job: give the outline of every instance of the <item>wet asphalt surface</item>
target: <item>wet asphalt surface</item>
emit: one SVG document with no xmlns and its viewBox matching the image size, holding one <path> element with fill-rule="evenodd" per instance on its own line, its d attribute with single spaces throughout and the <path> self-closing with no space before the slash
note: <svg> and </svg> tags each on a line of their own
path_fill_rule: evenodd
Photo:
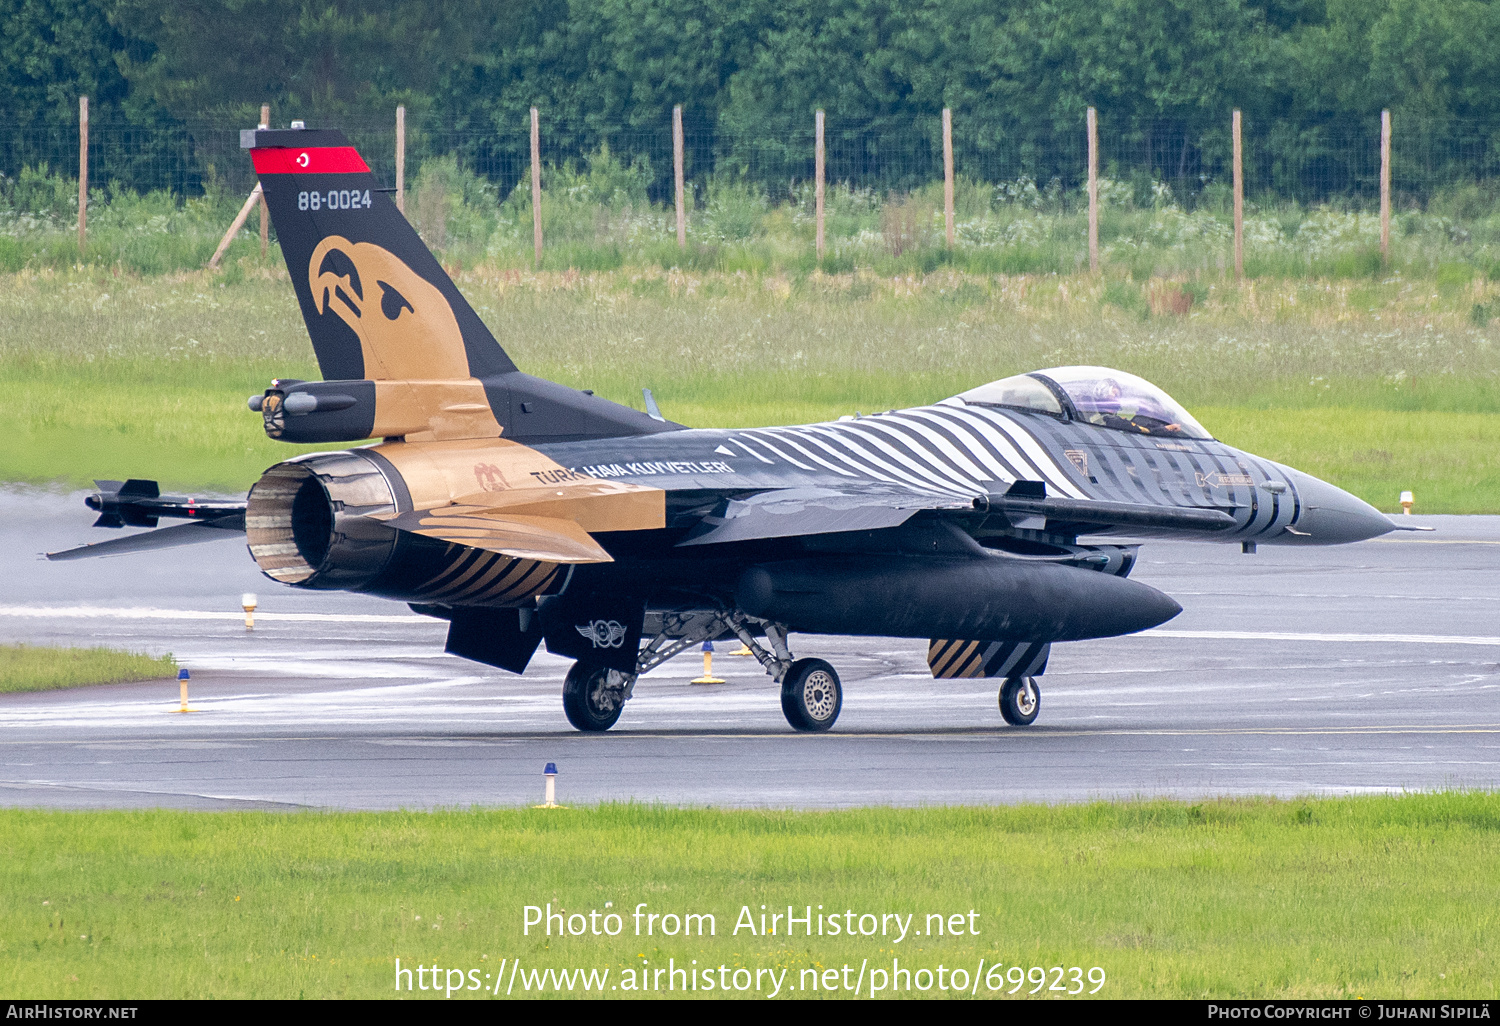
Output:
<svg viewBox="0 0 1500 1026">
<path fill-rule="evenodd" d="M 262 578 L 237 537 L 175 550 L 57 564 L 38 560 L 36 553 L 100 539 L 78 492 L 0 491 L 0 640 L 172 652 L 191 673 L 191 714 L 180 714 L 175 680 L 0 697 L 0 805 L 72 808 L 420 808 L 523 804 L 540 799 L 542 764 L 557 762 L 560 800 L 783 807 L 1082 801 L 1125 796 L 1307 795 L 1498 786 L 1500 769 L 1500 517 L 1413 517 L 1436 534 L 1398 534 L 1353 546 L 1240 554 L 1237 545 L 1149 544 L 1133 577 L 1174 595 L 1185 611 L 1162 629 L 1131 637 L 1054 646 L 1036 725 L 1008 728 L 998 715 L 994 681 L 932 681 L 921 641 L 793 636 L 794 653 L 829 659 L 844 680 L 844 710 L 831 734 L 797 735 L 783 721 L 777 690 L 753 660 L 720 651 L 713 668 L 725 684 L 693 685 L 702 657 L 690 652 L 642 677 L 617 727 L 603 735 L 579 735 L 565 722 L 559 697 L 567 662 L 540 652 L 523 678 L 442 654 L 446 625 L 384 600 L 294 591 Z M 238 602 L 246 590 L 261 598 L 255 631 L 246 631 Z"/>
</svg>

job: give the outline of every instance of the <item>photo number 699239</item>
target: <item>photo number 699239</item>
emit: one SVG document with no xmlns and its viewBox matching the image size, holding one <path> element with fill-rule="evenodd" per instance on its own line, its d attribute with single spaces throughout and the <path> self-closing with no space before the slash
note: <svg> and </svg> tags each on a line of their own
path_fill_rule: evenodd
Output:
<svg viewBox="0 0 1500 1026">
<path fill-rule="evenodd" d="M 326 192 L 310 191 L 301 191 L 298 195 L 298 209 L 304 211 L 310 210 L 315 211 L 323 209 L 369 209 L 372 205 L 370 190 L 346 189 L 344 190 L 330 190 Z"/>
</svg>

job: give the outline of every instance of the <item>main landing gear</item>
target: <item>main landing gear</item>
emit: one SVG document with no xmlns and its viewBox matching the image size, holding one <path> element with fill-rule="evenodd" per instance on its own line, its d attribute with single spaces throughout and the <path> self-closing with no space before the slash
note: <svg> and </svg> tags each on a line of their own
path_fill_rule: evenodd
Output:
<svg viewBox="0 0 1500 1026">
<path fill-rule="evenodd" d="M 1001 715 L 1007 723 L 1016 726 L 1028 726 L 1036 720 L 1041 705 L 1040 689 L 1036 678 L 1032 677 L 1007 678 L 1000 687 L 998 699 Z"/>
<path fill-rule="evenodd" d="M 820 659 L 807 658 L 794 661 L 783 677 L 781 684 L 781 704 L 785 717 L 795 730 L 810 732 L 821 732 L 829 730 L 840 713 L 842 701 L 841 686 L 838 676 L 830 664 Z"/>
<path fill-rule="evenodd" d="M 641 648 L 634 673 L 626 673 L 579 661 L 568 671 L 563 688 L 563 707 L 570 724 L 584 732 L 606 731 L 616 723 L 639 675 L 704 641 L 720 638 L 726 633 L 734 633 L 781 688 L 781 706 L 789 724 L 798 731 L 821 732 L 831 729 L 842 708 L 842 690 L 838 675 L 830 664 L 820 659 L 794 659 L 787 645 L 787 629 L 782 625 L 750 619 L 742 613 L 710 610 L 660 613 L 660 624 L 651 640 Z M 762 638 L 751 632 L 757 627 Z"/>
<path fill-rule="evenodd" d="M 576 729 L 587 732 L 601 732 L 607 730 L 617 722 L 635 679 L 616 670 L 590 665 L 579 661 L 567 672 L 563 690 L 563 707 L 568 720 Z"/>
</svg>

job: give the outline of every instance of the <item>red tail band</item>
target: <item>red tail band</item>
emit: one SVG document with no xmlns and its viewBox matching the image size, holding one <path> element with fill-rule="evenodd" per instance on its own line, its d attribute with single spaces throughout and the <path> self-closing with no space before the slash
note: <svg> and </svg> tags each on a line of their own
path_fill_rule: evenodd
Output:
<svg viewBox="0 0 1500 1026">
<path fill-rule="evenodd" d="M 368 173 L 369 169 L 354 147 L 299 148 L 257 148 L 250 151 L 257 175 L 276 174 L 313 174 Z"/>
</svg>

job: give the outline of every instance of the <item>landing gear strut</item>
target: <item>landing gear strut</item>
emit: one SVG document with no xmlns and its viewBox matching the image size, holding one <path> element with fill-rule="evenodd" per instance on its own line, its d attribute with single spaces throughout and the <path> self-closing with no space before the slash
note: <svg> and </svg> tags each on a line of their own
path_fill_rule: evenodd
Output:
<svg viewBox="0 0 1500 1026">
<path fill-rule="evenodd" d="M 1034 677 L 1006 678 L 1000 689 L 998 698 L 1001 715 L 1007 723 L 1017 726 L 1028 726 L 1037 719 L 1041 702 L 1039 685 Z"/>
<path fill-rule="evenodd" d="M 772 623 L 763 624 L 764 641 L 772 647 L 770 652 L 750 632 L 742 616 L 728 620 L 728 626 L 761 664 L 768 674 L 781 685 L 781 705 L 787 721 L 795 730 L 807 732 L 825 732 L 834 725 L 842 707 L 842 688 L 838 675 L 830 664 L 823 660 L 809 658 L 794 660 L 787 644 L 787 631 L 784 626 Z"/>
<path fill-rule="evenodd" d="M 787 645 L 786 626 L 752 619 L 739 611 L 692 610 L 662 614 L 654 636 L 639 650 L 634 673 L 627 673 L 579 661 L 568 671 L 563 688 L 564 711 L 570 723 L 580 731 L 599 732 L 614 726 L 640 675 L 701 642 L 720 638 L 727 631 L 737 636 L 781 689 L 782 709 L 790 725 L 798 731 L 821 732 L 832 728 L 842 707 L 842 688 L 837 674 L 829 663 L 816 659 L 794 659 Z"/>
</svg>

